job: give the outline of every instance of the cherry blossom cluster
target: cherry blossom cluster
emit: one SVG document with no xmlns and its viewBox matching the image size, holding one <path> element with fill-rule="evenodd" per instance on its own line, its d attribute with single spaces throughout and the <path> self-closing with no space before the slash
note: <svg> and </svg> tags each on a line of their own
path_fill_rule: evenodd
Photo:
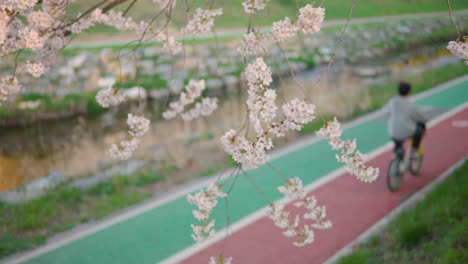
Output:
<svg viewBox="0 0 468 264">
<path fill-rule="evenodd" d="M 249 120 L 252 124 L 257 135 L 254 140 L 250 141 L 243 136 L 241 136 L 234 130 L 229 130 L 222 136 L 221 141 L 224 150 L 237 162 L 241 164 L 246 168 L 255 168 L 266 163 L 268 156 L 265 152 L 273 147 L 273 142 L 271 136 L 282 137 L 287 131 L 294 130 L 299 130 L 307 123 L 314 120 L 315 106 L 297 98 L 293 99 L 289 103 L 285 103 L 282 107 L 284 119 L 278 122 L 273 122 L 278 115 L 278 109 L 275 103 L 276 95 L 276 91 L 268 88 L 272 81 L 271 70 L 265 63 L 262 58 L 257 58 L 255 61 L 247 66 L 244 74 L 247 82 L 248 92 L 247 106 L 249 113 Z"/>
<path fill-rule="evenodd" d="M 193 231 L 192 238 L 197 242 L 201 242 L 213 236 L 215 232 L 213 229 L 215 223 L 214 219 L 210 220 L 209 218 L 211 214 L 213 209 L 218 203 L 217 199 L 220 197 L 225 197 L 228 195 L 219 189 L 222 186 L 212 183 L 207 186 L 205 190 L 201 190 L 193 195 L 187 195 L 187 201 L 191 204 L 195 205 L 198 210 L 193 210 L 192 212 L 193 216 L 200 222 L 196 225 L 191 225 Z"/>
<path fill-rule="evenodd" d="M 451 41 L 449 42 L 447 47 L 451 52 L 451 53 L 460 58 L 464 60 L 465 60 L 465 65 L 468 65 L 468 36 L 464 36 L 466 37 L 462 37 L 456 41 Z"/>
<path fill-rule="evenodd" d="M 278 42 L 283 42 L 295 36 L 299 32 L 306 34 L 312 34 L 318 32 L 320 29 L 324 20 L 325 13 L 325 9 L 320 7 L 316 8 L 312 7 L 312 5 L 307 5 L 299 9 L 299 15 L 297 23 L 293 23 L 288 17 L 281 21 L 274 22 L 272 25 L 271 34 L 267 33 L 253 32 L 244 35 L 242 40 L 237 50 L 242 56 L 255 55 L 259 54 L 262 50 L 265 42 L 271 40 Z M 251 4 L 253 4 L 253 1 L 245 1 Z"/>
<path fill-rule="evenodd" d="M 299 29 L 298 25 L 292 23 L 290 19 L 286 16 L 285 19 L 281 21 L 274 22 L 272 26 L 272 34 L 275 41 L 280 42 L 287 40 L 295 36 L 297 33 Z"/>
<path fill-rule="evenodd" d="M 150 121 L 142 116 L 129 113 L 127 117 L 127 124 L 130 128 L 129 133 L 129 139 L 120 142 L 120 143 L 112 145 L 109 151 L 110 155 L 113 159 L 120 160 L 127 160 L 131 157 L 133 153 L 138 147 L 140 143 L 140 138 L 148 131 L 149 127 Z"/>
<path fill-rule="evenodd" d="M 272 28 L 272 34 L 275 41 L 281 42 L 287 40 L 296 35 L 297 32 L 301 32 L 305 34 L 312 34 L 320 31 L 320 29 L 324 20 L 325 13 L 325 9 L 320 7 L 315 8 L 309 4 L 299 9 L 299 14 L 298 19 L 296 24 L 292 23 L 290 19 L 287 17 L 282 21 L 274 22 Z"/>
<path fill-rule="evenodd" d="M 3 10 L 8 10 L 12 12 L 24 12 L 30 10 L 35 6 L 38 1 L 39 0 L 3 0 L 0 4 L 0 9 Z M 49 2 L 51 1 L 46 1 Z"/>
<path fill-rule="evenodd" d="M 313 229 L 328 229 L 333 225 L 329 220 L 325 220 L 326 216 L 326 208 L 323 206 L 317 206 L 317 199 L 313 196 L 307 197 L 300 178 L 297 177 L 292 179 L 288 179 L 285 185 L 278 187 L 278 191 L 290 199 L 294 201 L 294 205 L 298 208 L 304 208 L 305 212 L 302 214 L 302 219 L 307 219 L 313 222 L 309 224 L 300 225 L 301 217 L 299 214 L 292 216 L 290 212 L 284 210 L 285 205 L 281 203 L 271 203 L 266 214 L 274 221 L 275 225 L 282 229 L 285 229 L 282 234 L 287 237 L 292 237 L 296 239 L 293 245 L 301 247 L 314 242 L 314 233 Z"/>
<path fill-rule="evenodd" d="M 130 30 L 135 31 L 140 34 L 143 33 L 148 26 L 148 24 L 143 21 L 139 23 L 135 22 L 132 18 L 128 17 L 124 17 L 122 12 L 117 12 L 113 10 L 108 11 L 108 13 L 103 13 L 101 9 L 95 9 L 92 14 L 88 17 L 80 20 L 70 26 L 69 29 L 72 33 L 79 33 L 88 28 L 96 25 L 97 24 L 103 24 L 111 26 L 119 30 Z"/>
<path fill-rule="evenodd" d="M 320 31 L 320 29 L 324 20 L 325 14 L 325 9 L 320 7 L 315 8 L 309 4 L 300 9 L 298 19 L 297 25 L 298 25 L 300 31 L 305 34 L 312 34 Z"/>
<path fill-rule="evenodd" d="M 371 182 L 377 179 L 379 175 L 379 168 L 369 167 L 365 166 L 364 163 L 365 155 L 356 150 L 356 139 L 348 140 L 347 141 L 341 139 L 342 132 L 340 124 L 335 117 L 332 122 L 326 122 L 322 128 L 317 132 L 318 135 L 327 139 L 333 150 L 341 150 L 341 155 L 336 155 L 336 159 L 340 162 L 346 164 L 347 171 L 351 174 L 356 176 L 360 180 L 364 182 Z"/>
<path fill-rule="evenodd" d="M 264 34 L 257 32 L 251 32 L 248 34 L 243 35 L 243 39 L 240 44 L 237 50 L 241 55 L 245 57 L 251 55 L 256 55 L 260 53 L 263 49 L 263 42 L 267 40 L 269 36 L 268 34 Z"/>
<path fill-rule="evenodd" d="M 179 42 L 175 40 L 175 38 L 164 33 L 161 33 L 156 36 L 156 38 L 157 40 L 163 43 L 163 49 L 168 53 L 172 55 L 175 55 L 181 52 L 183 48 L 182 43 Z"/>
<path fill-rule="evenodd" d="M 195 11 L 194 17 L 189 21 L 185 29 L 188 34 L 192 34 L 194 35 L 199 33 L 203 33 L 211 31 L 214 24 L 214 18 L 215 16 L 219 16 L 223 14 L 223 10 L 221 9 L 205 9 L 197 8 Z"/>
<path fill-rule="evenodd" d="M 127 117 L 127 124 L 130 128 L 129 133 L 129 137 L 125 140 L 122 141 L 117 144 L 113 144 L 109 150 L 109 153 L 112 159 L 119 160 L 128 160 L 132 156 L 134 152 L 138 147 L 140 143 L 140 138 L 148 131 L 149 127 L 150 121 L 142 116 L 129 113 Z M 109 87 L 98 92 L 96 96 L 96 100 L 102 107 L 106 108 L 117 105 L 125 101 L 125 96 L 121 94 L 119 89 L 113 87 L 113 83 Z"/>
<path fill-rule="evenodd" d="M 0 81 L 0 102 L 3 101 L 7 100 L 10 95 L 16 94 L 18 93 L 20 89 L 20 84 L 19 86 L 18 81 L 15 76 L 9 75 L 2 77 Z"/>
<path fill-rule="evenodd" d="M 221 256 L 217 256 L 219 257 L 211 257 L 209 263 L 210 264 L 231 264 L 232 262 L 232 257 L 226 258 L 228 257 Z"/>
<path fill-rule="evenodd" d="M 28 61 L 27 60 L 26 67 L 26 71 L 32 75 L 33 77 L 38 78 L 44 74 L 45 70 L 45 68 L 43 64 L 41 63 L 36 63 Z"/>
<path fill-rule="evenodd" d="M 298 98 L 294 98 L 291 102 L 284 104 L 282 108 L 283 112 L 286 117 L 285 121 L 285 126 L 292 130 L 298 130 L 302 129 L 303 125 L 309 123 L 316 117 L 314 116 L 316 108 L 314 104 L 307 104 L 305 101 Z"/>
<path fill-rule="evenodd" d="M 8 29 L 8 17 L 6 13 L 0 10 L 0 45 L 2 45 L 5 41 L 7 37 Z"/>
<path fill-rule="evenodd" d="M 244 8 L 244 11 L 248 14 L 254 14 L 257 12 L 255 11 L 263 10 L 265 9 L 267 4 L 270 0 L 245 0 L 242 4 Z"/>
<path fill-rule="evenodd" d="M 275 103 L 276 97 L 276 91 L 268 88 L 273 80 L 271 69 L 266 64 L 262 58 L 257 58 L 254 63 L 248 65 L 245 70 L 245 76 L 248 88 L 248 94 L 247 105 L 249 112 L 250 120 L 254 123 L 256 132 L 260 132 L 262 130 L 259 126 L 261 122 L 266 123 L 271 121 L 276 117 L 277 107 Z"/>
<path fill-rule="evenodd" d="M 268 159 L 268 157 L 266 153 L 266 149 L 270 149 L 274 146 L 271 138 L 265 137 L 261 137 L 257 142 L 253 142 L 248 140 L 243 136 L 238 135 L 235 130 L 231 129 L 224 134 L 221 138 L 221 143 L 225 152 L 232 156 L 233 160 L 241 164 L 248 169 L 252 169 L 265 164 Z"/>
<path fill-rule="evenodd" d="M 200 116 L 209 116 L 218 106 L 216 98 L 203 98 L 201 102 L 197 102 L 190 110 L 185 110 L 186 106 L 194 104 L 197 99 L 201 97 L 202 93 L 206 88 L 206 84 L 204 80 L 190 80 L 188 84 L 185 88 L 186 91 L 181 93 L 179 101 L 176 101 L 169 104 L 169 110 L 166 110 L 163 114 L 164 119 L 171 119 L 180 114 L 183 119 L 187 121 L 191 120 Z"/>
<path fill-rule="evenodd" d="M 58 51 L 64 47 L 65 43 L 64 39 L 66 35 L 79 33 L 86 29 L 99 24 L 105 24 L 114 27 L 119 30 L 133 30 L 141 34 L 149 25 L 143 21 L 138 23 L 131 18 L 124 17 L 122 12 L 117 12 L 110 9 L 106 14 L 100 9 L 96 9 L 88 15 L 82 16 L 78 15 L 78 18 L 67 24 L 62 21 L 66 11 L 72 0 L 5 0 L 0 2 L 0 56 L 4 56 L 20 50 L 27 49 L 33 51 L 33 55 L 27 61 L 23 69 L 34 77 L 38 78 L 43 75 L 54 62 L 56 58 Z M 10 89 L 9 95 L 14 91 L 19 92 L 19 89 Z M 6 90 L 2 88 L 4 95 Z"/>
<path fill-rule="evenodd" d="M 189 110 L 181 114 L 182 119 L 186 121 L 189 121 L 197 118 L 200 116 L 209 116 L 217 109 L 218 105 L 218 99 L 216 98 L 203 98 L 201 102 L 197 102 L 192 109 Z"/>
<path fill-rule="evenodd" d="M 112 159 L 119 160 L 121 161 L 130 159 L 134 152 L 138 147 L 140 143 L 140 139 L 138 138 L 129 138 L 131 139 L 124 140 L 116 144 L 113 144 L 109 150 L 109 153 Z"/>
<path fill-rule="evenodd" d="M 42 3 L 42 9 L 47 13 L 54 17 L 57 17 L 65 13 L 66 10 L 70 3 L 74 1 L 75 0 L 43 0 Z"/>
<path fill-rule="evenodd" d="M 121 94 L 119 89 L 113 87 L 113 84 L 106 89 L 101 90 L 97 93 L 96 98 L 96 102 L 97 100 L 98 104 L 105 108 L 107 108 L 111 106 L 119 105 L 121 103 L 125 101 L 125 95 Z"/>
</svg>

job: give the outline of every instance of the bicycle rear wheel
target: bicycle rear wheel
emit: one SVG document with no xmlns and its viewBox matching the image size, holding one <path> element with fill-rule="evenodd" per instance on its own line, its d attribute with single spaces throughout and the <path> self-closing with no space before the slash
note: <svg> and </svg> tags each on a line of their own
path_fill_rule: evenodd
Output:
<svg viewBox="0 0 468 264">
<path fill-rule="evenodd" d="M 389 190 L 393 192 L 393 191 L 397 190 L 400 184 L 402 176 L 402 173 L 400 169 L 400 163 L 403 162 L 399 159 L 393 159 L 390 163 L 388 167 L 386 181 L 387 179 L 387 186 Z"/>
<path fill-rule="evenodd" d="M 419 155 L 416 157 L 412 157 L 410 161 L 409 168 L 410 173 L 413 175 L 417 175 L 419 172 L 422 166 L 423 159 L 423 155 Z"/>
</svg>

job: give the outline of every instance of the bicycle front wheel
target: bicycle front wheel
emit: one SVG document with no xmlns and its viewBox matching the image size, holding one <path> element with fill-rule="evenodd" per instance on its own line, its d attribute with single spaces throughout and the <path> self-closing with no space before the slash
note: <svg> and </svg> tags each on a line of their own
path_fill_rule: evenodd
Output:
<svg viewBox="0 0 468 264">
<path fill-rule="evenodd" d="M 387 186 L 389 190 L 393 192 L 393 191 L 397 190 L 400 184 L 402 176 L 402 174 L 400 170 L 400 164 L 402 161 L 398 159 L 393 159 L 390 163 L 388 167 L 387 174 Z"/>
<path fill-rule="evenodd" d="M 423 155 L 419 155 L 416 157 L 412 157 L 410 161 L 409 167 L 409 171 L 410 171 L 412 175 L 417 175 L 422 167 Z"/>
</svg>

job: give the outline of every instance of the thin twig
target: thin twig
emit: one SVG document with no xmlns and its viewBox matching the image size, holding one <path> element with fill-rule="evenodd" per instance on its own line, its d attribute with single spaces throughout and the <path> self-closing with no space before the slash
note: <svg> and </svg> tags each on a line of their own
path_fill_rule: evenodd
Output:
<svg viewBox="0 0 468 264">
<path fill-rule="evenodd" d="M 276 42 L 276 44 L 284 56 L 290 70 L 291 76 L 293 80 L 296 84 L 300 88 L 302 92 L 304 97 L 306 97 L 306 89 L 300 84 L 296 78 L 294 71 L 288 57 L 285 52 L 282 48 L 278 42 Z"/>
<path fill-rule="evenodd" d="M 334 59 L 336 56 L 337 51 L 344 38 L 344 36 L 346 32 L 349 25 L 354 8 L 357 2 L 357 0 L 353 0 L 352 6 L 351 6 L 348 17 L 347 16 L 347 21 L 343 30 L 340 36 L 340 38 L 334 49 L 331 57 L 327 66 L 326 71 L 328 73 L 334 60 Z"/>
<path fill-rule="evenodd" d="M 103 7 L 102 12 L 104 13 L 118 5 L 119 5 L 129 0 L 116 0 Z"/>
<path fill-rule="evenodd" d="M 23 49 L 20 49 L 17 53 L 15 57 L 15 62 L 14 69 L 12 75 L 14 77 L 15 77 L 17 69 L 18 64 L 18 60 L 19 56 L 23 51 Z"/>
<path fill-rule="evenodd" d="M 357 0 L 353 0 L 353 2 L 349 12 L 345 26 L 342 32 L 341 33 L 339 40 L 335 46 L 335 47 L 329 60 L 327 67 L 323 69 L 318 78 L 310 87 L 311 88 L 318 84 L 321 80 L 325 72 L 328 77 L 328 75 L 329 71 L 336 56 L 337 51 L 342 42 L 344 38 L 344 36 L 347 30 L 352 17 L 353 11 L 357 2 Z M 322 120 L 325 124 L 325 121 L 317 106 L 317 111 L 319 114 Z M 307 92 L 306 97 L 307 98 L 309 97 L 309 93 L 311 90 L 310 88 Z"/>
<path fill-rule="evenodd" d="M 449 15 L 451 22 L 455 28 L 457 32 L 458 37 L 461 38 L 461 35 L 457 25 L 454 21 L 452 14 L 451 3 L 450 5 L 450 0 L 446 0 L 446 1 L 448 8 Z"/>
<path fill-rule="evenodd" d="M 250 183 L 254 186 L 258 193 L 260 193 L 266 201 L 270 204 L 272 203 L 271 201 L 266 195 L 253 180 L 241 167 L 241 170 L 245 176 L 246 176 Z"/>
<path fill-rule="evenodd" d="M 287 181 L 288 181 L 288 178 L 280 171 L 269 162 L 267 162 L 267 165 L 275 171 L 280 175 L 281 175 L 284 180 Z"/>
<path fill-rule="evenodd" d="M 138 0 L 133 0 L 123 13 L 122 16 L 125 16 L 127 13 L 133 6 Z"/>
</svg>

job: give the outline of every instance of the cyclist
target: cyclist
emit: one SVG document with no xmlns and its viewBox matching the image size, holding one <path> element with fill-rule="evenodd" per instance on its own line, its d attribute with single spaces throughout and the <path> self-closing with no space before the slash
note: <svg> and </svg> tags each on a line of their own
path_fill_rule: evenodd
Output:
<svg viewBox="0 0 468 264">
<path fill-rule="evenodd" d="M 387 104 L 384 111 L 389 114 L 388 125 L 388 133 L 393 140 L 395 145 L 394 152 L 397 158 L 403 159 L 404 155 L 404 151 L 403 144 L 405 140 L 412 138 L 412 150 L 410 155 L 414 156 L 418 155 L 418 151 L 425 128 L 426 119 L 417 106 L 413 103 L 409 101 L 409 96 L 411 89 L 411 84 L 404 82 L 400 82 L 398 86 L 398 91 L 399 95 L 391 99 Z"/>
</svg>

